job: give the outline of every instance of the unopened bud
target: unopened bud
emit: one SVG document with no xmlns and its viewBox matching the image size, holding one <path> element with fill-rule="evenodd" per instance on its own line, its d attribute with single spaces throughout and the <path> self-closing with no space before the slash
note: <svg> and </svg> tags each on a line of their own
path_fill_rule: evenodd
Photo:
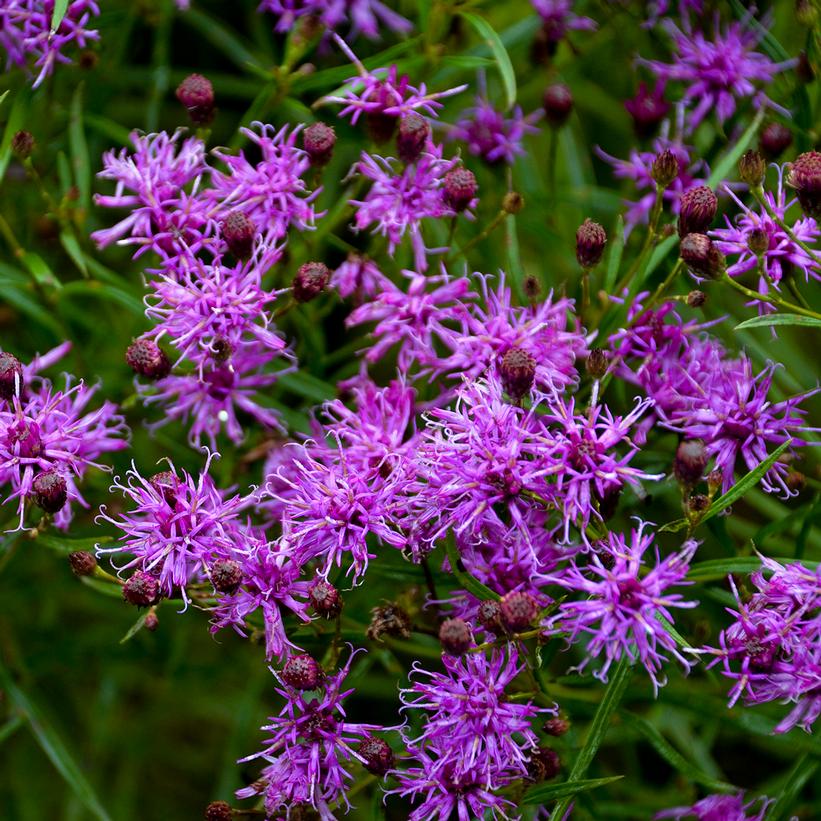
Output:
<svg viewBox="0 0 821 821">
<path fill-rule="evenodd" d="M 549 719 L 545 722 L 542 728 L 545 733 L 551 736 L 558 737 L 565 735 L 568 731 L 570 727 L 570 723 L 566 719 L 557 717 Z"/>
<path fill-rule="evenodd" d="M 326 618 L 335 618 L 340 612 L 342 608 L 342 603 L 340 595 L 336 587 L 322 578 L 318 578 L 308 589 L 309 600 L 314 612 Z"/>
<path fill-rule="evenodd" d="M 312 300 L 325 290 L 330 280 L 331 272 L 323 262 L 307 262 L 300 267 L 292 282 L 292 293 L 295 300 L 299 303 L 306 303 Z"/>
<path fill-rule="evenodd" d="M 60 511 L 67 501 L 67 484 L 65 478 L 54 469 L 37 474 L 32 483 L 32 496 L 36 504 L 46 513 L 54 514 Z"/>
<path fill-rule="evenodd" d="M 531 758 L 527 766 L 529 778 L 533 781 L 540 782 L 553 779 L 557 776 L 561 769 L 561 763 L 558 754 L 552 749 L 545 747 L 539 747 L 531 753 Z"/>
<path fill-rule="evenodd" d="M 21 130 L 14 134 L 11 141 L 11 149 L 15 156 L 22 160 L 28 159 L 32 154 L 36 144 L 33 136 L 29 131 Z"/>
<path fill-rule="evenodd" d="M 692 308 L 698 308 L 703 306 L 707 300 L 707 296 L 705 292 L 696 289 L 689 292 L 686 298 L 686 304 Z"/>
<path fill-rule="evenodd" d="M 380 776 L 385 775 L 389 770 L 393 768 L 395 759 L 393 752 L 389 745 L 382 739 L 368 736 L 359 744 L 357 752 L 365 760 L 364 767 L 373 774 Z"/>
<path fill-rule="evenodd" d="M 576 257 L 580 266 L 585 269 L 590 269 L 596 266 L 602 257 L 607 239 L 606 232 L 601 225 L 587 218 L 577 230 L 576 237 Z"/>
<path fill-rule="evenodd" d="M 206 808 L 204 817 L 206 821 L 231 821 L 232 817 L 232 810 L 229 804 L 223 801 L 213 801 Z"/>
<path fill-rule="evenodd" d="M 210 572 L 211 581 L 215 589 L 219 592 L 229 594 L 234 593 L 238 588 L 242 581 L 243 574 L 242 568 L 238 562 L 228 559 L 218 559 L 212 566 Z"/>
<path fill-rule="evenodd" d="M 543 104 L 547 117 L 548 123 L 554 128 L 558 128 L 566 123 L 572 111 L 574 102 L 572 94 L 569 88 L 563 84 L 553 84 L 546 89 L 543 96 Z"/>
<path fill-rule="evenodd" d="M 145 607 L 153 605 L 157 603 L 159 599 L 159 585 L 157 579 L 144 571 L 137 570 L 126 581 L 123 586 L 123 597 L 125 601 L 138 607 Z"/>
<path fill-rule="evenodd" d="M 285 684 L 297 690 L 307 691 L 316 689 L 323 679 L 324 675 L 320 666 L 314 658 L 307 654 L 298 654 L 290 658 L 285 664 L 280 675 Z"/>
<path fill-rule="evenodd" d="M 685 236 L 680 243 L 680 256 L 692 271 L 706 278 L 713 279 L 718 278 L 724 271 L 726 266 L 723 254 L 717 249 L 712 241 L 705 234 L 697 233 L 692 233 Z"/>
<path fill-rule="evenodd" d="M 443 183 L 443 196 L 446 204 L 455 211 L 460 212 L 469 207 L 472 201 L 476 196 L 478 187 L 475 175 L 469 170 L 460 166 L 451 170 L 445 175 Z"/>
<path fill-rule="evenodd" d="M 310 160 L 311 166 L 321 168 L 328 164 L 332 157 L 336 141 L 336 136 L 333 128 L 319 121 L 307 127 L 303 133 L 303 146 Z"/>
<path fill-rule="evenodd" d="M 466 622 L 459 618 L 451 618 L 444 621 L 440 627 L 439 632 L 439 638 L 443 648 L 448 654 L 455 656 L 461 656 L 469 649 L 472 643 L 472 637 L 470 628 Z"/>
<path fill-rule="evenodd" d="M 598 348 L 592 348 L 589 353 L 585 365 L 587 373 L 595 379 L 599 379 L 604 376 L 607 370 L 607 357 L 604 351 Z"/>
<path fill-rule="evenodd" d="M 798 61 L 796 68 L 796 74 L 800 81 L 806 84 L 812 83 L 816 77 L 815 71 L 809 58 L 806 51 L 803 50 L 799 52 Z"/>
<path fill-rule="evenodd" d="M 93 574 L 97 566 L 97 561 L 95 557 L 92 553 L 85 551 L 74 551 L 69 554 L 68 559 L 72 572 L 78 577 L 89 576 Z"/>
<path fill-rule="evenodd" d="M 371 622 L 366 632 L 367 638 L 373 641 L 381 640 L 383 635 L 405 639 L 409 639 L 411 635 L 411 619 L 405 610 L 397 604 L 389 603 L 371 609 L 372 617 Z"/>
<path fill-rule="evenodd" d="M 795 189 L 802 208 L 807 215 L 816 219 L 821 219 L 821 152 L 815 151 L 810 151 L 800 154 L 790 167 L 787 180 L 789 185 Z"/>
<path fill-rule="evenodd" d="M 679 443 L 673 463 L 673 472 L 677 480 L 682 484 L 688 486 L 695 485 L 701 478 L 708 461 L 708 456 L 704 442 L 699 439 L 683 440 Z"/>
<path fill-rule="evenodd" d="M 513 591 L 502 597 L 500 604 L 500 616 L 503 627 L 508 631 L 514 633 L 522 632 L 531 626 L 538 613 L 538 605 L 535 600 L 530 594 L 520 591 Z"/>
<path fill-rule="evenodd" d="M 679 203 L 680 207 L 678 225 L 678 231 L 680 238 L 692 233 L 704 233 L 713 221 L 716 215 L 718 203 L 715 193 L 708 186 L 699 186 L 682 194 Z"/>
<path fill-rule="evenodd" d="M 156 492 L 160 494 L 171 507 L 175 506 L 179 484 L 179 479 L 173 471 L 164 471 L 154 474 L 149 480 L 149 482 Z"/>
<path fill-rule="evenodd" d="M 483 600 L 478 607 L 477 620 L 484 629 L 496 633 L 502 632 L 501 614 L 501 610 L 499 602 L 495 600 Z"/>
<path fill-rule="evenodd" d="M 516 191 L 511 191 L 504 195 L 502 203 L 502 209 L 509 214 L 518 214 L 524 208 L 525 202 L 524 197 Z"/>
<path fill-rule="evenodd" d="M 0 352 L 0 397 L 8 401 L 12 400 L 15 395 L 22 386 L 23 370 L 21 362 L 12 354 L 5 352 Z"/>
<path fill-rule="evenodd" d="M 514 401 L 519 401 L 528 394 L 534 382 L 537 362 L 534 357 L 521 348 L 514 347 L 509 349 L 499 361 L 498 370 L 503 389 Z"/>
<path fill-rule="evenodd" d="M 541 293 L 541 286 L 539 280 L 534 275 L 527 275 L 523 282 L 523 291 L 527 299 L 532 302 L 537 300 Z"/>
<path fill-rule="evenodd" d="M 711 497 L 723 487 L 723 472 L 721 468 L 715 468 L 707 475 L 708 491 Z"/>
<path fill-rule="evenodd" d="M 770 239 L 768 234 L 763 228 L 754 228 L 749 232 L 747 243 L 748 248 L 757 256 L 761 256 L 769 249 Z"/>
<path fill-rule="evenodd" d="M 240 211 L 232 211 L 224 219 L 221 226 L 221 235 L 231 253 L 240 260 L 247 260 L 251 256 L 256 235 L 256 228 L 252 220 L 245 214 Z"/>
<path fill-rule="evenodd" d="M 793 138 L 790 129 L 781 123 L 774 122 L 768 124 L 762 131 L 759 140 L 759 148 L 763 155 L 770 161 L 776 160 L 792 143 Z"/>
<path fill-rule="evenodd" d="M 137 374 L 153 380 L 162 379 L 170 373 L 171 363 L 167 356 L 153 340 L 142 338 L 134 341 L 127 349 L 125 358 L 127 363 Z"/>
<path fill-rule="evenodd" d="M 431 126 L 427 119 L 420 115 L 412 112 L 400 120 L 397 138 L 397 148 L 400 159 L 407 164 L 413 163 L 421 154 L 431 134 Z"/>
<path fill-rule="evenodd" d="M 209 124 L 213 119 L 215 113 L 214 106 L 214 91 L 211 82 L 205 76 L 194 73 L 185 78 L 176 90 L 177 98 L 187 110 L 191 121 L 196 125 L 201 126 Z"/>
<path fill-rule="evenodd" d="M 678 159 L 675 153 L 669 149 L 665 149 L 656 156 L 651 167 L 651 175 L 654 181 L 659 186 L 666 189 L 679 175 L 680 168 Z"/>
<path fill-rule="evenodd" d="M 144 620 L 143 625 L 147 630 L 151 632 L 155 632 L 159 625 L 159 620 L 157 614 L 152 610 L 151 612 L 147 613 Z"/>
<path fill-rule="evenodd" d="M 741 156 L 738 164 L 739 176 L 742 181 L 752 188 L 756 188 L 762 185 L 766 172 L 766 161 L 760 153 L 754 150 L 749 150 Z"/>
</svg>

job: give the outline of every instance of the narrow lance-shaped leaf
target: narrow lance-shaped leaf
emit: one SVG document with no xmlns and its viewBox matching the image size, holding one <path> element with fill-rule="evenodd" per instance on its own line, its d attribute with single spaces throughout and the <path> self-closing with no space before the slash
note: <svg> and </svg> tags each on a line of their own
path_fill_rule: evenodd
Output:
<svg viewBox="0 0 821 821">
<path fill-rule="evenodd" d="M 570 781 L 557 784 L 533 787 L 526 792 L 521 801 L 523 805 L 543 804 L 551 801 L 573 796 L 585 791 L 609 784 L 622 779 L 624 776 L 614 776 L 604 778 Z"/>
<path fill-rule="evenodd" d="M 515 74 L 507 51 L 499 36 L 489 24 L 484 19 L 472 13 L 463 11 L 459 14 L 469 22 L 484 40 L 495 58 L 505 90 L 507 108 L 512 108 L 516 101 L 517 91 Z"/>
</svg>

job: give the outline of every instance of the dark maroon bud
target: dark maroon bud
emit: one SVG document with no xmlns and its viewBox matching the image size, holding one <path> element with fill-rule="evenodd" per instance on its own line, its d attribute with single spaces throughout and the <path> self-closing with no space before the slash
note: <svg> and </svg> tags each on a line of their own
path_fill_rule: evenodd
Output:
<svg viewBox="0 0 821 821">
<path fill-rule="evenodd" d="M 97 561 L 95 557 L 92 553 L 85 551 L 73 551 L 68 555 L 69 564 L 73 573 L 78 577 L 89 576 L 93 574 L 97 565 Z"/>
<path fill-rule="evenodd" d="M 815 79 L 815 72 L 806 52 L 803 50 L 799 52 L 798 59 L 798 63 L 796 67 L 796 74 L 800 81 L 806 84 L 812 83 Z"/>
<path fill-rule="evenodd" d="M 310 602 L 314 612 L 326 618 L 335 618 L 340 612 L 342 608 L 342 603 L 340 595 L 336 587 L 323 579 L 319 578 L 309 587 L 308 592 Z"/>
<path fill-rule="evenodd" d="M 9 353 L 5 352 L 0 352 L 0 397 L 8 401 L 10 401 L 22 386 L 23 372 L 22 364 L 16 357 Z"/>
<path fill-rule="evenodd" d="M 174 507 L 179 486 L 179 480 L 175 473 L 171 471 L 162 471 L 152 476 L 148 481 L 151 485 L 165 500 L 170 506 Z"/>
<path fill-rule="evenodd" d="M 307 127 L 303 133 L 303 147 L 309 157 L 311 166 L 318 168 L 324 167 L 331 160 L 336 142 L 335 129 L 319 121 Z"/>
<path fill-rule="evenodd" d="M 758 256 L 762 255 L 769 249 L 770 239 L 768 234 L 763 228 L 753 228 L 749 234 L 747 244 L 749 249 Z"/>
<path fill-rule="evenodd" d="M 738 166 L 740 179 L 746 184 L 752 188 L 756 188 L 762 185 L 766 172 L 766 159 L 757 151 L 753 150 L 749 150 L 742 155 L 739 161 Z"/>
<path fill-rule="evenodd" d="M 606 373 L 607 367 L 607 357 L 604 351 L 598 348 L 592 348 L 586 360 L 586 370 L 589 375 L 595 379 L 600 379 Z"/>
<path fill-rule="evenodd" d="M 318 262 L 307 262 L 300 267 L 292 283 L 292 291 L 294 299 L 301 304 L 312 300 L 325 290 L 331 275 L 330 271 L 324 263 Z"/>
<path fill-rule="evenodd" d="M 680 242 L 680 256 L 692 271 L 706 278 L 713 279 L 717 278 L 725 271 L 725 258 L 706 234 L 698 233 L 692 233 L 685 236 Z"/>
<path fill-rule="evenodd" d="M 223 801 L 214 801 L 207 806 L 205 812 L 205 821 L 231 821 L 232 815 L 232 810 L 229 804 Z"/>
<path fill-rule="evenodd" d="M 687 305 L 692 308 L 698 308 L 703 306 L 707 300 L 707 296 L 702 290 L 693 290 L 688 293 L 686 300 Z"/>
<path fill-rule="evenodd" d="M 570 723 L 566 719 L 558 717 L 549 719 L 545 722 L 542 729 L 547 734 L 551 736 L 558 737 L 565 735 L 568 731 L 570 727 Z"/>
<path fill-rule="evenodd" d="M 405 639 L 409 639 L 411 635 L 411 621 L 406 611 L 395 603 L 390 603 L 371 609 L 372 617 L 371 622 L 366 632 L 367 638 L 371 640 L 380 640 L 385 635 Z"/>
<path fill-rule="evenodd" d="M 455 211 L 460 212 L 465 210 L 477 194 L 478 187 L 475 175 L 469 170 L 460 166 L 451 170 L 445 175 L 443 183 L 443 195 L 446 204 Z"/>
<path fill-rule="evenodd" d="M 171 363 L 167 356 L 153 340 L 142 338 L 134 341 L 126 351 L 126 362 L 137 374 L 153 380 L 162 379 L 170 373 Z"/>
<path fill-rule="evenodd" d="M 541 293 L 541 286 L 539 280 L 533 275 L 527 275 L 523 282 L 523 289 L 525 296 L 529 301 L 534 302 L 538 299 Z"/>
<path fill-rule="evenodd" d="M 680 208 L 678 224 L 678 231 L 680 238 L 692 233 L 704 233 L 713 221 L 717 211 L 718 202 L 715 194 L 708 186 L 699 186 L 682 194 L 679 202 Z"/>
<path fill-rule="evenodd" d="M 285 664 L 281 673 L 281 677 L 284 683 L 293 688 L 302 691 L 307 691 L 316 689 L 323 679 L 323 672 L 317 661 L 308 654 L 298 654 L 290 658 Z"/>
<path fill-rule="evenodd" d="M 695 485 L 701 478 L 708 461 L 708 456 L 704 442 L 698 439 L 680 441 L 673 462 L 673 473 L 678 481 L 685 486 Z"/>
<path fill-rule="evenodd" d="M 214 118 L 214 91 L 211 82 L 205 77 L 199 74 L 191 74 L 183 80 L 176 90 L 177 98 L 187 110 L 191 121 L 196 125 L 208 125 Z"/>
<path fill-rule="evenodd" d="M 543 99 L 543 104 L 547 117 L 548 123 L 554 128 L 558 128 L 566 123 L 572 111 L 574 102 L 572 94 L 569 88 L 563 84 L 554 84 L 549 86 L 544 92 Z"/>
<path fill-rule="evenodd" d="M 549 780 L 555 778 L 561 770 L 561 763 L 558 754 L 552 749 L 545 747 L 539 747 L 534 751 L 528 764 L 528 774 L 531 780 L 538 782 Z"/>
<path fill-rule="evenodd" d="M 388 142 L 393 136 L 395 132 L 398 119 L 395 115 L 389 115 L 382 112 L 368 112 L 365 116 L 366 129 L 369 137 L 377 144 L 382 144 Z"/>
<path fill-rule="evenodd" d="M 157 579 L 141 570 L 137 570 L 126 581 L 123 586 L 123 597 L 125 601 L 138 607 L 145 607 L 153 605 L 157 603 L 159 599 L 159 585 Z"/>
<path fill-rule="evenodd" d="M 397 138 L 397 147 L 399 156 L 405 164 L 413 163 L 421 154 L 431 134 L 431 126 L 426 118 L 415 113 L 411 113 L 400 120 Z"/>
<path fill-rule="evenodd" d="M 242 580 L 242 569 L 239 563 L 233 560 L 227 559 L 219 559 L 212 565 L 210 573 L 211 581 L 214 587 L 218 592 L 230 594 L 235 592 L 238 588 Z"/>
<path fill-rule="evenodd" d="M 649 91 L 646 84 L 642 82 L 634 98 L 625 101 L 625 107 L 633 119 L 634 128 L 638 137 L 646 138 L 652 135 L 667 115 L 670 109 L 670 104 L 664 100 L 663 94 L 664 88 L 662 84 L 657 84 L 653 92 Z"/>
<path fill-rule="evenodd" d="M 38 474 L 34 479 L 32 485 L 32 496 L 36 504 L 46 513 L 53 514 L 62 509 L 67 500 L 67 485 L 64 477 L 54 470 L 50 470 Z"/>
<path fill-rule="evenodd" d="M 502 206 L 502 210 L 509 214 L 518 214 L 524 208 L 525 202 L 524 197 L 516 191 L 510 191 L 503 196 Z"/>
<path fill-rule="evenodd" d="M 12 151 L 19 160 L 24 160 L 30 157 L 35 147 L 35 140 L 33 136 L 29 131 L 21 130 L 14 134 L 11 141 L 11 147 Z"/>
<path fill-rule="evenodd" d="M 381 776 L 385 775 L 389 770 L 393 768 L 395 759 L 391 747 L 382 739 L 368 736 L 358 745 L 358 753 L 365 760 L 364 767 L 370 772 L 376 775 Z"/>
<path fill-rule="evenodd" d="M 587 218 L 577 230 L 576 237 L 576 257 L 580 266 L 585 269 L 590 269 L 596 266 L 602 257 L 607 239 L 606 232 L 601 225 Z"/>
<path fill-rule="evenodd" d="M 777 159 L 792 143 L 793 137 L 789 128 L 779 122 L 774 122 L 767 125 L 762 131 L 759 140 L 759 147 L 761 152 L 768 160 L 773 161 Z"/>
<path fill-rule="evenodd" d="M 146 615 L 143 623 L 144 627 L 151 632 L 155 632 L 159 625 L 159 621 L 158 617 L 153 610 Z"/>
<path fill-rule="evenodd" d="M 538 613 L 538 604 L 530 594 L 520 591 L 513 591 L 502 597 L 500 604 L 500 613 L 501 623 L 507 631 L 515 633 L 522 632 L 531 626 Z"/>
<path fill-rule="evenodd" d="M 802 154 L 791 164 L 788 175 L 787 183 L 795 189 L 802 208 L 807 215 L 816 219 L 821 219 L 821 152 L 815 151 L 809 151 Z"/>
<path fill-rule="evenodd" d="M 499 361 L 498 370 L 503 389 L 514 401 L 520 401 L 529 393 L 534 381 L 537 362 L 535 358 L 523 349 L 515 347 L 509 349 Z"/>
<path fill-rule="evenodd" d="M 240 260 L 247 260 L 251 256 L 256 235 L 256 228 L 252 220 L 245 214 L 239 211 L 232 211 L 225 218 L 221 226 L 221 235 L 231 253 Z"/>
<path fill-rule="evenodd" d="M 469 649 L 472 644 L 472 637 L 469 625 L 463 620 L 459 618 L 451 618 L 445 620 L 440 627 L 439 632 L 439 638 L 443 648 L 448 654 L 455 656 L 461 656 Z"/>
<path fill-rule="evenodd" d="M 478 607 L 477 619 L 480 625 L 487 630 L 496 633 L 501 632 L 502 628 L 501 619 L 501 608 L 499 602 L 495 600 L 483 600 Z"/>
<path fill-rule="evenodd" d="M 708 496 L 703 494 L 691 494 L 687 500 L 687 509 L 688 515 L 697 516 L 705 511 L 710 506 L 710 500 Z"/>
<path fill-rule="evenodd" d="M 651 167 L 651 176 L 658 186 L 665 189 L 679 176 L 680 167 L 678 158 L 674 152 L 666 148 L 656 156 Z"/>
</svg>

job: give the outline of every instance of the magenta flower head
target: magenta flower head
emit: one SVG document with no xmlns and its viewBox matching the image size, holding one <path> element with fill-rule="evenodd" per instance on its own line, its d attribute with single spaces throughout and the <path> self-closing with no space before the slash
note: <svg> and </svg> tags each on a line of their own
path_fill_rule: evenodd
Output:
<svg viewBox="0 0 821 821">
<path fill-rule="evenodd" d="M 203 470 L 196 478 L 185 471 L 178 472 L 169 461 L 169 470 L 151 478 L 143 477 L 132 463 L 124 484 L 117 476 L 110 491 L 120 493 L 133 505 L 129 511 L 111 516 L 102 505 L 98 519 L 114 526 L 121 534 L 115 547 L 97 547 L 97 556 L 111 554 L 123 559 L 117 571 L 137 569 L 156 577 L 162 594 L 168 598 L 179 589 L 186 604 L 188 600 L 186 589 L 189 584 L 200 579 L 213 561 L 223 555 L 227 546 L 241 543 L 242 535 L 238 519 L 245 502 L 238 496 L 230 497 L 218 490 L 208 472 L 212 459 L 217 455 L 208 452 Z"/>
<path fill-rule="evenodd" d="M 325 819 L 332 819 L 331 807 L 340 802 L 350 808 L 346 793 L 355 779 L 350 766 L 357 761 L 364 766 L 371 764 L 372 757 L 360 753 L 362 741 L 372 738 L 372 732 L 387 729 L 377 725 L 349 722 L 346 716 L 344 701 L 355 690 L 342 688 L 356 653 L 352 652 L 345 666 L 332 675 L 324 675 L 317 689 L 307 690 L 288 684 L 289 675 L 272 671 L 282 685 L 276 692 L 286 700 L 279 714 L 270 718 L 262 730 L 269 734 L 261 751 L 245 758 L 241 762 L 260 759 L 266 762 L 260 777 L 253 785 L 236 791 L 239 798 L 252 798 L 262 793 L 267 814 L 277 817 L 295 804 L 307 803 Z"/>
<path fill-rule="evenodd" d="M 662 82 L 680 82 L 686 86 L 683 99 L 686 106 L 694 105 L 687 120 L 688 133 L 694 131 L 710 111 L 714 111 L 719 122 L 724 123 L 735 111 L 739 101 L 751 97 L 757 106 L 768 105 L 788 117 L 788 112 L 778 106 L 756 87 L 756 83 L 765 86 L 771 82 L 776 74 L 795 65 L 795 59 L 775 64 L 765 55 L 754 50 L 762 36 L 749 26 L 749 17 L 742 22 L 729 23 L 722 32 L 719 19 L 716 14 L 713 40 L 701 31 L 683 31 L 667 20 L 667 28 L 673 39 L 675 58 L 671 64 L 642 59 L 637 62 L 651 69 Z"/>
<path fill-rule="evenodd" d="M 611 664 L 623 658 L 642 664 L 649 674 L 656 692 L 667 682 L 661 668 L 669 653 L 688 671 L 693 662 L 684 657 L 662 621 L 672 624 L 671 608 L 693 608 L 698 602 L 684 601 L 680 594 L 667 592 L 668 587 L 689 584 L 685 578 L 697 546 L 695 541 L 685 542 L 680 551 L 661 559 L 655 546 L 656 565 L 648 569 L 643 556 L 654 543 L 653 533 L 646 531 L 647 523 L 640 522 L 628 537 L 611 532 L 607 541 L 596 546 L 586 566 L 570 565 L 555 582 L 586 597 L 581 600 L 563 602 L 547 625 L 552 632 L 566 635 L 569 644 L 583 640 L 585 657 L 576 669 L 584 670 L 593 659 L 604 656 L 604 663 L 593 675 L 606 682 Z"/>
<path fill-rule="evenodd" d="M 379 0 L 342 0 L 338 2 L 327 2 L 327 0 L 262 0 L 259 6 L 259 12 L 270 12 L 277 17 L 276 31 L 290 31 L 296 22 L 305 17 L 316 18 L 328 31 L 336 32 L 342 24 L 350 24 L 350 38 L 355 39 L 360 32 L 370 39 L 379 39 L 381 27 L 398 34 L 405 34 L 414 28 L 410 22 Z"/>
<path fill-rule="evenodd" d="M 670 105 L 664 98 L 665 82 L 658 82 L 651 93 L 646 84 L 641 82 L 635 96 L 624 103 L 625 107 L 632 119 L 635 131 L 639 137 L 644 138 L 652 136 L 661 123 L 667 116 L 670 110 Z"/>
<path fill-rule="evenodd" d="M 774 801 L 763 796 L 757 799 L 746 800 L 742 791 L 735 795 L 711 795 L 702 799 L 691 806 L 668 809 L 656 814 L 653 819 L 675 819 L 675 821 L 735 821 L 764 821 L 768 810 Z M 757 810 L 754 806 L 761 802 Z"/>
<path fill-rule="evenodd" d="M 557 44 L 563 40 L 568 31 L 574 30 L 581 31 L 591 31 L 597 28 L 596 22 L 590 18 L 579 16 L 573 12 L 574 0 L 532 0 L 533 7 L 542 19 L 542 36 L 545 40 L 549 50 L 554 50 Z"/>
<path fill-rule="evenodd" d="M 99 5 L 93 0 L 73 0 L 67 4 L 63 18 L 57 31 L 52 31 L 53 0 L 7 0 L 0 7 L 0 49 L 6 52 L 7 67 L 14 65 L 25 67 L 30 58 L 38 72 L 32 87 L 37 88 L 47 76 L 52 74 L 57 63 L 70 63 L 71 59 L 62 52 L 64 48 L 71 46 L 82 49 L 99 38 L 99 32 L 88 27 L 92 18 L 100 14 Z"/>
</svg>

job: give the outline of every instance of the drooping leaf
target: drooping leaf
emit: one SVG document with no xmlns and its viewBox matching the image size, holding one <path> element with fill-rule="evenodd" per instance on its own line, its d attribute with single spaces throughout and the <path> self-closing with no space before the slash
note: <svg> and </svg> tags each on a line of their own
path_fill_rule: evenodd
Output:
<svg viewBox="0 0 821 821">
<path fill-rule="evenodd" d="M 524 795 L 520 802 L 524 805 L 544 804 L 562 798 L 571 797 L 579 793 L 621 780 L 624 776 L 613 776 L 603 778 L 569 781 L 557 784 L 531 787 Z"/>
<path fill-rule="evenodd" d="M 506 103 L 508 110 L 515 105 L 517 93 L 515 73 L 508 53 L 498 34 L 482 17 L 467 11 L 462 11 L 458 14 L 468 21 L 482 38 L 492 53 L 498 67 L 506 94 Z"/>
<path fill-rule="evenodd" d="M 735 326 L 734 330 L 738 330 L 759 327 L 784 326 L 789 325 L 821 328 L 821 319 L 794 314 L 786 313 L 777 313 L 773 314 L 767 314 L 751 318 L 742 322 Z"/>
</svg>

